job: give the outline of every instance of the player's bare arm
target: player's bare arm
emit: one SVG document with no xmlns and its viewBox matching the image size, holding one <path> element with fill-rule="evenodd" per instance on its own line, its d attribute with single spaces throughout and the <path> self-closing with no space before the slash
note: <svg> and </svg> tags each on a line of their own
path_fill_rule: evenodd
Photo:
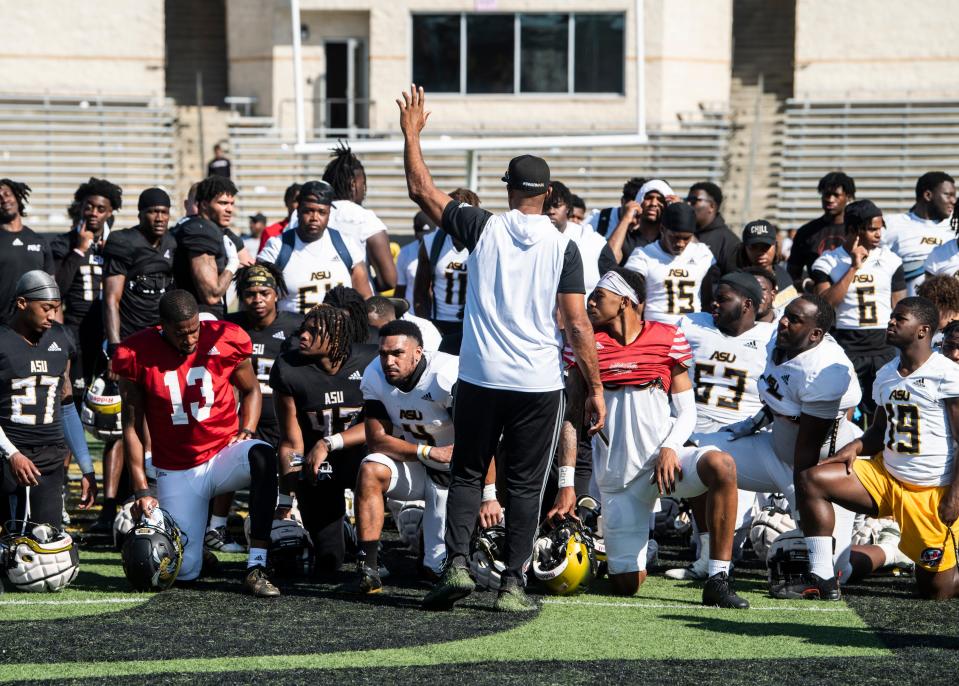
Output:
<svg viewBox="0 0 959 686">
<path fill-rule="evenodd" d="M 98 487 L 95 472 L 91 471 L 81 475 L 81 496 L 79 506 L 81 510 L 89 509 L 95 502 L 98 491 Z M 74 403 L 73 389 L 70 377 L 71 362 L 68 360 L 64 371 L 60 402 L 65 405 Z"/>
<path fill-rule="evenodd" d="M 417 88 L 415 84 L 411 84 L 410 93 L 402 92 L 402 100 L 396 100 L 400 110 L 400 125 L 405 138 L 404 160 L 409 196 L 437 225 L 441 223 L 443 211 L 452 199 L 449 195 L 437 188 L 423 158 L 420 142 L 420 135 L 427 122 L 430 112 L 425 110 L 425 94 L 422 87 Z"/>
<path fill-rule="evenodd" d="M 959 518 L 959 459 L 959 455 L 953 455 L 953 472 L 950 487 L 945 497 L 941 500 L 938 513 L 941 521 L 950 526 Z M 952 436 L 959 436 L 959 398 L 948 398 L 944 402 Z M 959 452 L 959 447 L 954 447 L 954 452 Z M 954 446 L 958 445 L 954 441 Z"/>
<path fill-rule="evenodd" d="M 431 318 L 432 314 L 431 269 L 429 258 L 425 247 L 425 243 L 421 243 L 418 250 L 418 257 L 416 273 L 412 287 L 412 301 L 415 315 L 420 317 Z M 411 297 L 408 290 L 407 299 Z"/>
<path fill-rule="evenodd" d="M 860 245 L 858 233 L 850 245 L 846 245 L 852 260 L 852 264 L 845 274 L 836 283 L 832 284 L 825 282 L 815 285 L 815 293 L 820 295 L 834 307 L 838 307 L 843 301 L 854 280 L 855 276 L 868 254 L 868 250 Z"/>
<path fill-rule="evenodd" d="M 852 466 L 859 455 L 875 455 L 882 450 L 887 421 L 885 409 L 880 406 L 874 416 L 872 422 L 864 434 L 859 438 L 855 439 L 844 446 L 833 455 L 823 460 L 822 463 L 839 463 L 845 466 L 847 475 L 852 473 Z"/>
<path fill-rule="evenodd" d="M 105 331 L 108 343 L 115 344 L 120 343 L 120 302 L 123 295 L 126 283 L 126 277 L 121 274 L 107 276 L 104 280 L 104 309 Z"/>
<path fill-rule="evenodd" d="M 304 449 L 303 437 L 297 418 L 296 407 L 293 397 L 278 390 L 274 389 L 273 398 L 280 434 L 280 439 L 278 447 L 280 483 L 280 493 L 287 495 L 291 494 L 295 485 L 296 473 L 300 470 L 291 466 L 291 459 L 294 454 L 302 454 Z"/>
<path fill-rule="evenodd" d="M 231 381 L 239 393 L 240 405 L 239 410 L 240 426 L 238 432 L 230 439 L 230 444 L 240 440 L 250 438 L 254 435 L 261 411 L 262 405 L 262 395 L 257 377 L 250 359 L 246 359 L 235 368 L 231 377 Z"/>
<path fill-rule="evenodd" d="M 641 204 L 633 200 L 626 203 L 621 213 L 619 222 L 607 241 L 607 243 L 617 263 L 623 262 L 623 245 L 630 226 L 637 220 L 641 213 Z"/>
<path fill-rule="evenodd" d="M 834 425 L 835 419 L 825 419 L 806 414 L 801 414 L 798 422 L 799 426 L 794 455 L 794 474 L 797 474 L 816 465 L 819 461 L 821 449 Z"/>
<path fill-rule="evenodd" d="M 421 450 L 420 445 L 392 436 L 392 423 L 388 420 L 366 416 L 365 421 L 365 433 L 367 445 L 370 453 L 378 452 L 399 461 L 418 461 L 418 450 Z M 441 463 L 449 463 L 452 455 L 452 446 L 427 446 L 429 459 Z"/>
<path fill-rule="evenodd" d="M 589 426 L 589 436 L 601 430 L 605 424 L 606 408 L 602 385 L 600 378 L 593 330 L 585 311 L 582 294 L 572 293 L 559 293 L 557 297 L 558 307 L 564 322 L 567 339 L 574 352 L 578 367 L 588 387 L 584 402 L 584 420 Z"/>
<path fill-rule="evenodd" d="M 503 510 L 496 496 L 496 477 L 495 456 L 491 461 L 484 479 L 483 499 L 480 506 L 479 515 L 480 527 L 485 528 L 496 525 L 502 521 L 504 515 Z"/>
<path fill-rule="evenodd" d="M 351 281 L 352 287 L 360 293 L 364 298 L 368 298 L 373 295 L 370 288 L 369 281 L 369 273 L 365 263 L 359 263 L 354 265 L 351 271 Z M 385 236 L 385 233 L 381 234 Z M 395 275 L 395 267 L 394 272 Z"/>
<path fill-rule="evenodd" d="M 577 368 L 569 370 L 566 381 L 566 391 L 567 403 L 564 419 L 561 427 L 558 453 L 560 469 L 575 469 L 578 442 L 580 437 L 588 428 L 582 418 L 585 416 L 585 401 L 587 389 L 581 373 Z M 547 519 L 579 518 L 575 514 L 576 504 L 575 485 L 559 487 L 552 507 L 547 514 Z"/>
<path fill-rule="evenodd" d="M 191 257 L 190 266 L 191 272 L 199 297 L 205 305 L 215 305 L 220 303 L 226 292 L 233 276 L 232 272 L 228 270 L 218 273 L 214 256 L 209 254 L 202 254 Z"/>
<path fill-rule="evenodd" d="M 158 505 L 158 501 L 150 495 L 145 470 L 144 440 L 140 428 L 144 426 L 144 408 L 145 402 L 142 387 L 125 379 L 120 379 L 122 423 L 122 438 L 126 465 L 128 470 L 134 495 L 136 499 L 133 508 L 134 517 L 139 517 L 141 513 L 151 513 Z"/>
<path fill-rule="evenodd" d="M 376 269 L 376 288 L 380 291 L 390 290 L 395 287 L 397 280 L 396 265 L 391 254 L 388 235 L 384 230 L 369 237 L 366 242 L 367 256 L 369 263 Z"/>
</svg>

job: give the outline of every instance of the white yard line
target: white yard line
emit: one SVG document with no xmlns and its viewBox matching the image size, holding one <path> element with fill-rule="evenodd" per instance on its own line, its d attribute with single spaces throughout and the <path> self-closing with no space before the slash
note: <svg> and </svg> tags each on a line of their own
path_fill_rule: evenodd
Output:
<svg viewBox="0 0 959 686">
<path fill-rule="evenodd" d="M 665 609 L 697 611 L 702 610 L 716 610 L 722 608 L 708 607 L 692 604 L 666 603 L 613 602 L 606 601 L 544 599 L 542 603 L 552 605 L 625 608 L 634 609 Z M 852 612 L 848 607 L 808 607 L 786 606 L 765 606 L 761 607 L 753 606 L 749 610 L 758 611 L 798 612 Z"/>
<path fill-rule="evenodd" d="M 18 606 L 49 605 L 85 605 L 108 604 L 133 604 L 146 602 L 149 599 L 129 598 L 119 597 L 115 598 L 91 599 L 42 600 L 0 600 L 0 607 L 13 605 Z"/>
</svg>

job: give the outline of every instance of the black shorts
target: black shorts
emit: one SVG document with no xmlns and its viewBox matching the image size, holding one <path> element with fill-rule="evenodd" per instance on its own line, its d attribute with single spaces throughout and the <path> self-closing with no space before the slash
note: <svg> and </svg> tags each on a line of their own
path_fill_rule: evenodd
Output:
<svg viewBox="0 0 959 686">
<path fill-rule="evenodd" d="M 62 494 L 65 476 L 64 462 L 68 452 L 66 445 L 62 443 L 34 448 L 26 447 L 19 450 L 23 455 L 30 459 L 39 470 L 38 485 L 29 488 L 29 517 L 27 513 L 27 488 L 20 485 L 14 475 L 6 458 L 0 458 L 2 469 L 0 477 L 0 523 L 12 519 L 27 519 L 39 523 L 61 526 L 61 513 L 63 505 Z"/>
</svg>

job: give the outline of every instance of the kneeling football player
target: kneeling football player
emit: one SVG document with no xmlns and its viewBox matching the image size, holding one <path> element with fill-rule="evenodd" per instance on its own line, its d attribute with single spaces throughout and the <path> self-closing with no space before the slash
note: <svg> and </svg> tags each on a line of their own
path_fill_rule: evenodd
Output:
<svg viewBox="0 0 959 686">
<path fill-rule="evenodd" d="M 957 566 L 957 539 L 959 535 L 959 480 L 956 473 L 956 436 L 959 431 L 959 367 L 947 357 L 932 350 L 931 343 L 940 319 L 936 306 L 926 298 L 912 297 L 898 301 L 886 329 L 886 341 L 900 351 L 898 356 L 878 370 L 872 392 L 878 409 L 868 430 L 859 438 L 845 445 L 837 454 L 798 475 L 796 485 L 801 521 L 809 553 L 810 573 L 802 582 L 773 589 L 774 597 L 839 600 L 839 584 L 831 565 L 832 536 L 834 516 L 832 502 L 872 517 L 893 517 L 901 526 L 900 550 L 916 563 L 915 574 L 919 593 L 926 598 L 943 599 L 959 597 L 959 570 Z M 877 549 L 872 566 L 879 567 L 886 562 L 884 551 Z M 943 344 L 943 352 L 955 345 L 948 337 Z M 856 459 L 881 453 L 881 458 Z"/>
<path fill-rule="evenodd" d="M 269 597 L 281 594 L 266 575 L 267 552 L 277 493 L 277 463 L 275 450 L 267 442 L 252 439 L 260 413 L 262 393 L 250 360 L 252 349 L 250 337 L 239 326 L 222 320 L 200 321 L 198 303 L 186 290 L 168 291 L 159 302 L 160 327 L 150 327 L 122 341 L 113 358 L 113 371 L 121 377 L 124 448 L 136 500 L 134 518 L 159 506 L 165 508 L 188 538 L 178 579 L 187 582 L 200 576 L 209 502 L 216 495 L 249 487 L 251 532 L 245 589 L 256 597 Z M 144 418 L 152 441 L 153 465 L 157 471 L 157 498 L 150 496 L 145 473 L 142 429 Z M 239 394 L 239 413 L 234 388 Z"/>
<path fill-rule="evenodd" d="M 707 517 L 711 534 L 708 575 L 703 592 L 703 605 L 742 609 L 748 608 L 748 602 L 733 591 L 728 574 L 731 557 L 738 496 L 735 464 L 729 455 L 710 446 L 684 447 L 696 424 L 695 397 L 687 371 L 692 354 L 684 335 L 674 325 L 642 320 L 646 297 L 644 277 L 619 267 L 604 274 L 587 301 L 587 313 L 595 331 L 598 360 L 607 409 L 606 430 L 593 436 L 593 472 L 601 497 L 609 575 L 617 593 L 633 596 L 645 579 L 650 514 L 658 497 L 692 498 L 707 492 Z M 574 451 L 563 451 L 557 502 L 550 514 L 564 516 L 576 511 L 571 464 L 565 464 Z M 571 368 L 567 384 L 568 399 L 567 418 L 574 426 L 582 426 L 587 389 L 581 374 Z M 671 418 L 670 400 L 677 413 Z"/>
</svg>

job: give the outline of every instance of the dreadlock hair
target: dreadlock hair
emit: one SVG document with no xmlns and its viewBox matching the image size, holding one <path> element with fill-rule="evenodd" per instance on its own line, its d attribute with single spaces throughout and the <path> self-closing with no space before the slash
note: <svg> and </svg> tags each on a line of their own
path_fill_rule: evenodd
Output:
<svg viewBox="0 0 959 686">
<path fill-rule="evenodd" d="M 474 207 L 480 207 L 480 200 L 477 194 L 472 190 L 465 188 L 456 188 L 449 194 L 452 199 L 460 203 L 465 203 Z"/>
<path fill-rule="evenodd" d="M 334 200 L 351 200 L 353 193 L 353 183 L 355 176 L 359 173 L 366 174 L 361 162 L 352 152 L 349 146 L 341 141 L 338 146 L 332 150 L 332 159 L 326 166 L 322 179 L 331 185 L 334 190 Z"/>
<path fill-rule="evenodd" d="M 365 343 L 369 336 L 369 326 L 365 301 L 356 289 L 338 285 L 326 293 L 323 303 L 342 310 L 348 315 L 349 320 L 351 341 L 357 343 Z"/>
<path fill-rule="evenodd" d="M 195 196 L 195 201 L 198 205 L 204 202 L 211 202 L 216 199 L 219 195 L 224 194 L 235 196 L 238 194 L 238 189 L 229 178 L 213 175 L 206 178 L 197 185 Z"/>
<path fill-rule="evenodd" d="M 275 291 L 278 299 L 285 297 L 288 293 L 288 288 L 285 282 L 282 271 L 273 263 L 263 262 L 257 262 L 252 265 L 241 267 L 234 276 L 233 280 L 236 285 L 237 292 L 242 293 L 246 279 L 253 267 L 265 269 L 269 272 L 276 283 Z"/>
<path fill-rule="evenodd" d="M 326 342 L 328 349 L 327 356 L 329 360 L 335 364 L 342 363 L 350 356 L 353 339 L 351 334 L 352 326 L 349 314 L 343 310 L 327 304 L 319 304 L 309 310 L 299 328 L 298 333 L 309 332 L 318 340 L 322 340 Z"/>
<path fill-rule="evenodd" d="M 14 181 L 8 178 L 0 178 L 0 185 L 7 186 L 14 196 L 17 201 L 18 209 L 18 213 L 21 217 L 26 216 L 25 205 L 30 195 L 32 188 L 25 183 Z"/>
<path fill-rule="evenodd" d="M 118 186 L 105 179 L 91 177 L 87 182 L 79 186 L 74 195 L 74 200 L 81 205 L 87 197 L 94 196 L 100 196 L 108 199 L 114 211 L 120 210 L 122 205 L 122 189 Z"/>
</svg>

